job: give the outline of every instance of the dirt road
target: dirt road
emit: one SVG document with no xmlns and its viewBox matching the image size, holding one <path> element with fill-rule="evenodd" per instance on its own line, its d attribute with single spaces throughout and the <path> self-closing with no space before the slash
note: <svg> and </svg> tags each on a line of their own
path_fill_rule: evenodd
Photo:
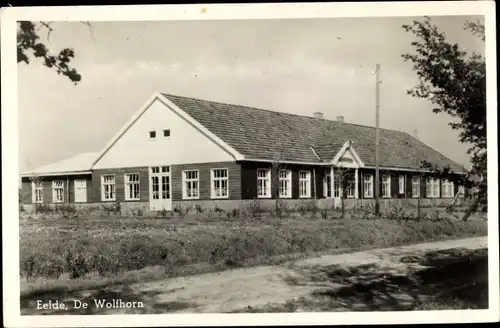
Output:
<svg viewBox="0 0 500 328">
<path fill-rule="evenodd" d="M 71 314 L 152 313 L 183 312 L 195 313 L 204 312 L 230 312 L 263 307 L 309 297 L 329 297 L 335 300 L 332 310 L 381 309 L 404 309 L 426 295 L 410 277 L 412 273 L 430 266 L 437 266 L 437 257 L 442 262 L 461 255 L 466 257 L 472 252 L 479 250 L 485 251 L 487 247 L 487 237 L 465 239 L 426 243 L 400 247 L 337 255 L 329 255 L 292 262 L 277 266 L 263 266 L 230 270 L 221 272 L 120 286 L 82 292 L 64 296 L 60 301 L 72 304 L 74 299 L 90 303 L 86 310 L 78 309 L 47 311 L 47 314 Z M 121 300 L 125 302 L 142 302 L 144 307 L 126 308 L 95 308 L 94 299 Z M 41 314 L 32 308 L 35 304 L 31 304 L 23 310 L 23 314 Z M 374 284 L 378 284 L 376 289 L 362 290 Z M 374 295 L 367 296 L 368 291 Z"/>
</svg>

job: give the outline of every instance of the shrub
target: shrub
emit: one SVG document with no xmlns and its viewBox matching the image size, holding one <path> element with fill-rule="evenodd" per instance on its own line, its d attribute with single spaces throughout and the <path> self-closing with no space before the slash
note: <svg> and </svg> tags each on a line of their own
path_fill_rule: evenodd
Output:
<svg viewBox="0 0 500 328">
<path fill-rule="evenodd" d="M 251 217 L 254 218 L 261 214 L 263 211 L 262 205 L 260 201 L 258 199 L 254 199 L 248 204 L 247 209 Z"/>
<path fill-rule="evenodd" d="M 202 214 L 204 211 L 204 209 L 201 204 L 196 204 L 195 207 L 195 211 L 197 215 L 200 214 Z"/>
<path fill-rule="evenodd" d="M 277 199 L 275 205 L 275 211 L 274 211 L 276 216 L 281 219 L 287 216 L 289 216 L 290 212 L 290 210 L 289 206 L 287 202 L 280 199 Z"/>
<path fill-rule="evenodd" d="M 225 211 L 225 210 L 217 206 L 219 205 L 215 204 L 215 206 L 213 210 L 213 212 L 217 214 L 219 217 L 226 212 Z"/>
<path fill-rule="evenodd" d="M 174 205 L 173 212 L 175 213 L 179 215 L 179 216 L 183 216 L 184 214 L 184 210 L 182 206 L 180 205 L 176 205 L 175 207 Z"/>
<path fill-rule="evenodd" d="M 143 268 L 147 266 L 162 266 L 170 277 L 181 273 L 187 266 L 208 263 L 212 265 L 234 266 L 267 263 L 273 256 L 284 256 L 288 254 L 342 248 L 358 249 L 363 248 L 388 247 L 442 238 L 486 235 L 487 225 L 484 221 L 436 221 L 424 220 L 411 222 L 388 220 L 332 220 L 282 219 L 279 225 L 267 224 L 263 222 L 252 223 L 248 220 L 222 221 L 205 224 L 190 225 L 179 222 L 166 222 L 162 219 L 146 218 L 111 218 L 84 221 L 68 220 L 42 220 L 20 225 L 20 264 L 21 276 L 30 279 L 37 277 L 56 278 L 67 272 L 71 278 L 80 278 L 92 271 L 102 276 Z"/>
</svg>

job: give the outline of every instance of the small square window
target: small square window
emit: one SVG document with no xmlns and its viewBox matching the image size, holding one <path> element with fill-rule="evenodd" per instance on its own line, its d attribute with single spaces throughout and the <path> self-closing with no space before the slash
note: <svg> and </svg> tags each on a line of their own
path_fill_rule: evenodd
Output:
<svg viewBox="0 0 500 328">
<path fill-rule="evenodd" d="M 164 137 L 169 137 L 170 135 L 170 130 L 163 130 Z"/>
<path fill-rule="evenodd" d="M 155 138 L 156 136 L 156 131 L 150 131 L 149 134 L 150 139 L 151 138 Z"/>
</svg>

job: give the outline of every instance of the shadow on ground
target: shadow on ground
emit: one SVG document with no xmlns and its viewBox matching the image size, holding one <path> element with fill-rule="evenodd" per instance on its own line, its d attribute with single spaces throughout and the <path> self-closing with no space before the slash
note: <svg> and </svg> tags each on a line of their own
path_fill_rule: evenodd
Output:
<svg viewBox="0 0 500 328">
<path fill-rule="evenodd" d="M 488 284 L 487 249 L 472 250 L 460 249 L 450 249 L 429 252 L 419 256 L 408 256 L 400 258 L 400 262 L 393 266 L 384 267 L 376 263 L 347 268 L 336 265 L 322 268 L 311 275 L 311 279 L 328 287 L 315 291 L 313 295 L 316 302 L 322 300 L 323 310 L 376 311 L 421 310 L 464 309 L 488 309 Z M 303 307 L 307 307 L 307 302 L 303 302 Z"/>
<path fill-rule="evenodd" d="M 89 291 L 78 291 L 66 292 L 62 290 L 58 290 L 35 297 L 25 298 L 21 297 L 21 315 L 53 315 L 70 314 L 74 315 L 97 314 L 153 314 L 173 312 L 191 308 L 196 308 L 196 304 L 179 301 L 162 302 L 158 299 L 158 295 L 168 293 L 168 291 L 137 291 L 133 290 L 127 286 L 123 286 L 118 288 L 102 288 Z M 69 308 L 65 309 L 57 309 L 37 310 L 37 300 L 45 302 L 58 300 L 60 304 L 62 302 Z M 103 305 L 115 299 L 115 306 L 107 307 Z M 123 305 L 129 302 L 132 307 L 120 307 L 119 299 Z M 75 308 L 75 304 L 81 305 L 85 303 L 89 305 L 86 309 L 82 306 Z M 97 306 L 96 301 L 100 304 L 104 306 Z M 75 300 L 80 301 L 75 303 Z"/>
</svg>

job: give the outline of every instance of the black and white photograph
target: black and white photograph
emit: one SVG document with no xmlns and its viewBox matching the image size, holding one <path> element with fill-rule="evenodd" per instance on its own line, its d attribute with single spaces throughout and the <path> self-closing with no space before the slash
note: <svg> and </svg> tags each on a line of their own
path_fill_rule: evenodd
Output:
<svg viewBox="0 0 500 328">
<path fill-rule="evenodd" d="M 6 326 L 86 326 L 115 323 L 123 326 L 203 324 L 346 323 L 476 322 L 498 320 L 498 204 L 495 21 L 495 4 L 488 1 L 454 2 L 279 4 L 187 5 L 30 8 L 2 9 L 2 148 L 4 308 Z"/>
</svg>

